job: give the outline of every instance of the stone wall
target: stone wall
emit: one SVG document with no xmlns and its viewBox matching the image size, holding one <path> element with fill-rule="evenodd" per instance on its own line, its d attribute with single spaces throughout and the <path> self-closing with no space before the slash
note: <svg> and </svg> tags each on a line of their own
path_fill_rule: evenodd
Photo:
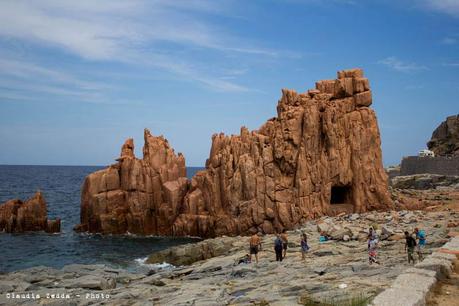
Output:
<svg viewBox="0 0 459 306">
<path fill-rule="evenodd" d="M 421 174 L 425 173 L 445 175 L 459 175 L 459 156 L 453 156 L 449 157 L 443 156 L 431 157 L 427 157 L 409 156 L 402 159 L 401 166 L 400 175 L 404 176 L 406 175 Z"/>
</svg>

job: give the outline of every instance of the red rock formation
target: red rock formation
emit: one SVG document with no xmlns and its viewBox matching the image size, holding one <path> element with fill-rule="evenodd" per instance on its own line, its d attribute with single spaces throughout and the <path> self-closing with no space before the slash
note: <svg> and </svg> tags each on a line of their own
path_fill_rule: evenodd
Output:
<svg viewBox="0 0 459 306">
<path fill-rule="evenodd" d="M 1 205 L 0 206 L 0 231 L 4 231 L 8 233 L 32 231 L 44 231 L 52 233 L 60 231 L 60 219 L 52 220 L 47 220 L 47 208 L 45 200 L 41 192 L 39 190 L 33 197 L 23 202 L 18 199 L 10 200 Z"/>
<path fill-rule="evenodd" d="M 393 204 L 388 193 L 387 177 L 382 165 L 379 131 L 375 114 L 370 108 L 372 97 L 368 82 L 360 69 L 338 71 L 338 79 L 316 82 L 316 88 L 301 94 L 285 89 L 277 107 L 278 117 L 269 120 L 258 130 L 251 132 L 243 127 L 239 136 L 213 135 L 210 156 L 206 163 L 206 169 L 197 173 L 189 183 L 185 177 L 185 163 L 182 155 L 176 156 L 163 137 L 153 137 L 146 129 L 143 161 L 134 157 L 132 139 L 124 143 L 119 163 L 87 176 L 82 191 L 81 223 L 76 229 L 90 232 L 117 233 L 133 232 L 142 234 L 211 236 L 245 234 L 260 231 L 266 233 L 292 228 L 308 219 L 345 212 L 360 212 L 392 208 Z"/>
<path fill-rule="evenodd" d="M 182 154 L 175 155 L 174 151 L 163 137 L 153 137 L 146 128 L 144 135 L 145 142 L 142 160 L 135 158 L 133 139 L 128 139 L 122 147 L 121 154 L 117 164 L 111 165 L 109 168 L 92 173 L 85 180 L 82 191 L 81 212 L 81 224 L 76 227 L 77 231 L 97 232 L 119 234 L 128 232 L 139 234 L 158 234 L 165 235 L 172 234 L 171 229 L 173 223 L 179 213 L 180 205 L 188 188 L 188 182 L 186 175 L 185 160 Z"/>
</svg>

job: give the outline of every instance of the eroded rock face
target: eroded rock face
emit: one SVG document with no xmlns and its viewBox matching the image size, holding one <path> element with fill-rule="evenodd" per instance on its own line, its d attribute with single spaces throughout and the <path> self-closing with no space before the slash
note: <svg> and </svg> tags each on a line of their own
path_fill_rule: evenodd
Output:
<svg viewBox="0 0 459 306">
<path fill-rule="evenodd" d="M 233 235 L 257 232 L 270 233 L 284 229 L 292 229 L 308 219 L 345 212 L 360 212 L 392 208 L 392 202 L 388 192 L 387 177 L 382 165 L 379 131 L 375 114 L 370 108 L 372 98 L 369 83 L 360 69 L 338 71 L 338 79 L 316 82 L 316 88 L 300 94 L 290 90 L 283 90 L 277 108 L 278 116 L 269 120 L 258 130 L 250 131 L 243 126 L 240 135 L 215 134 L 212 138 L 210 156 L 206 163 L 206 169 L 197 173 L 189 183 L 185 176 L 185 163 L 182 155 L 176 156 L 164 138 L 151 136 L 147 129 L 145 135 L 144 158 L 140 160 L 134 157 L 132 139 L 125 143 L 118 163 L 88 176 L 85 181 L 82 193 L 81 224 L 76 229 L 90 232 L 119 233 L 129 232 L 147 234 L 212 237 L 227 234 Z"/>
<path fill-rule="evenodd" d="M 447 155 L 455 155 L 459 156 L 459 115 L 450 116 L 435 129 L 432 135 L 431 139 L 427 144 L 429 150 L 432 150 L 435 154 L 440 156 Z"/>
<path fill-rule="evenodd" d="M 137 159 L 134 155 L 134 144 L 132 139 L 128 139 L 122 147 L 121 156 L 117 159 L 118 163 L 107 168 L 93 173 L 86 177 L 82 188 L 81 209 L 81 224 L 76 227 L 76 231 L 85 231 L 118 234 L 126 233 L 172 235 L 171 229 L 174 221 L 179 214 L 182 202 L 188 188 L 184 158 L 180 153 L 176 155 L 165 138 L 152 136 L 146 129 L 144 133 L 145 144 L 143 150 L 143 159 Z"/>
<path fill-rule="evenodd" d="M 56 232 L 60 232 L 60 219 L 52 220 L 48 220 L 47 215 L 47 208 L 45 200 L 41 192 L 38 191 L 33 197 L 24 202 L 18 199 L 10 200 L 0 205 L 0 231 L 4 231 L 8 233 L 14 233 L 32 231 L 44 231 L 52 233 Z"/>
</svg>

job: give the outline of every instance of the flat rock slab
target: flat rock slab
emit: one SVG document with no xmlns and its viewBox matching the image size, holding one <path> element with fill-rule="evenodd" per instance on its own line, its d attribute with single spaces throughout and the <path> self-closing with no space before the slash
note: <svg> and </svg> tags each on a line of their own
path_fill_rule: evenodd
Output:
<svg viewBox="0 0 459 306">
<path fill-rule="evenodd" d="M 67 288 L 77 288 L 92 289 L 99 290 L 112 289 L 116 287 L 116 280 L 109 278 L 108 279 L 90 275 L 88 275 L 73 279 L 65 280 L 61 285 L 62 287 Z"/>
<path fill-rule="evenodd" d="M 403 288 L 389 288 L 377 296 L 370 305 L 375 306 L 425 306 L 425 296 L 422 292 L 416 291 L 410 291 Z"/>
<path fill-rule="evenodd" d="M 397 289 L 397 288 L 406 290 L 411 291 L 418 291 L 422 294 L 425 295 L 429 292 L 432 287 L 436 282 L 436 278 L 434 274 L 434 276 L 427 276 L 421 273 L 404 273 L 396 278 L 392 285 L 392 288 Z"/>
<path fill-rule="evenodd" d="M 452 271 L 452 263 L 449 261 L 444 259 L 433 257 L 429 257 L 427 258 L 421 262 L 415 265 L 416 268 L 423 269 L 431 270 L 436 272 L 436 277 L 439 278 L 448 277 L 451 275 Z"/>
</svg>

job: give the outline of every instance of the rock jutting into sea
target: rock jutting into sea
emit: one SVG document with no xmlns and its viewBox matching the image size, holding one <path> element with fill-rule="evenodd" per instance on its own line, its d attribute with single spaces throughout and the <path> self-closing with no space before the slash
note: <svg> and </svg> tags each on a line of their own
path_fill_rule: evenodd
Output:
<svg viewBox="0 0 459 306">
<path fill-rule="evenodd" d="M 257 232 L 269 234 L 286 229 L 292 229 L 311 219 L 326 215 L 391 209 L 393 205 L 388 189 L 387 177 L 382 164 L 379 130 L 375 113 L 370 107 L 373 98 L 367 81 L 361 69 L 339 71 L 337 80 L 324 80 L 316 83 L 316 88 L 303 93 L 284 89 L 277 106 L 277 117 L 270 119 L 257 130 L 251 131 L 242 126 L 240 135 L 227 136 L 221 133 L 213 135 L 210 153 L 205 170 L 199 172 L 190 180 L 186 179 L 185 159 L 179 152 L 177 156 L 165 138 L 152 136 L 146 129 L 142 160 L 135 157 L 133 139 L 128 139 L 123 146 L 117 163 L 87 176 L 83 185 L 81 200 L 81 223 L 75 229 L 79 231 L 98 232 L 106 234 L 119 234 L 126 233 L 183 236 L 188 235 L 204 237 L 247 234 Z"/>
<path fill-rule="evenodd" d="M 47 207 L 46 202 L 41 192 L 37 191 L 34 196 L 24 202 L 18 199 L 10 200 L 0 205 L 0 231 L 4 231 L 8 233 L 15 233 L 31 231 L 45 231 L 51 233 L 60 232 L 60 219 L 50 220 L 47 216 Z"/>
</svg>

